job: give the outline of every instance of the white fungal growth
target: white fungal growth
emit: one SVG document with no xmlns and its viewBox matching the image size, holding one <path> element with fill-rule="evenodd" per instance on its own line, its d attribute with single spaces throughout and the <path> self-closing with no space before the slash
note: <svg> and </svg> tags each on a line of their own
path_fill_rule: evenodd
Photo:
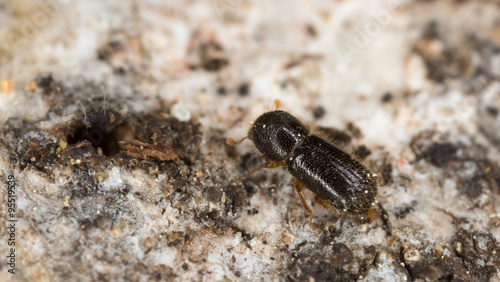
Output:
<svg viewBox="0 0 500 282">
<path fill-rule="evenodd" d="M 172 105 L 170 109 L 171 115 L 178 119 L 179 121 L 186 122 L 190 120 L 191 118 L 191 113 L 186 109 L 184 105 L 180 103 L 175 103 L 177 104 Z"/>
</svg>

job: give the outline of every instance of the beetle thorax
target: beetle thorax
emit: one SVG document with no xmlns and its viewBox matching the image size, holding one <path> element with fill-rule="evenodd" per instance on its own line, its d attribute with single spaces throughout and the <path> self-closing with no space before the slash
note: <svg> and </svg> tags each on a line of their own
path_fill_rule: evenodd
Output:
<svg viewBox="0 0 500 282">
<path fill-rule="evenodd" d="M 296 118 L 289 114 L 283 111 L 273 111 L 261 115 L 254 123 L 250 129 L 248 135 L 260 152 L 263 153 L 266 158 L 273 161 L 280 161 L 286 158 L 294 148 L 296 146 L 309 134 L 309 129 Z"/>
</svg>

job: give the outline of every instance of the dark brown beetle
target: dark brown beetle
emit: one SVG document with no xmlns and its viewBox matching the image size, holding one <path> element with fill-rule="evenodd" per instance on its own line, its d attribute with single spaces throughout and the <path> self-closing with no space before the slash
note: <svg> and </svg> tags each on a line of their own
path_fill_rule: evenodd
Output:
<svg viewBox="0 0 500 282">
<path fill-rule="evenodd" d="M 326 208 L 333 207 L 348 214 L 364 219 L 370 208 L 374 205 L 377 188 L 376 174 L 371 171 L 355 158 L 318 134 L 311 133 L 309 128 L 292 115 L 282 110 L 277 110 L 263 113 L 253 124 L 246 137 L 237 142 L 232 139 L 227 140 L 231 146 L 241 142 L 248 137 L 268 161 L 252 170 L 249 174 L 237 178 L 250 176 L 263 168 L 272 168 L 284 165 L 285 169 L 295 177 L 295 188 L 305 208 L 309 213 L 312 221 L 312 213 L 301 192 L 304 186 L 316 194 L 319 203 Z"/>
</svg>

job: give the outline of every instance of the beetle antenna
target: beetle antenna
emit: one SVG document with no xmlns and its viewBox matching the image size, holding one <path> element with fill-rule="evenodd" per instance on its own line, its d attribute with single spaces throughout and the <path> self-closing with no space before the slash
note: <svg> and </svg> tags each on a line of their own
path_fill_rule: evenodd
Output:
<svg viewBox="0 0 500 282">
<path fill-rule="evenodd" d="M 238 141 L 237 141 L 232 138 L 227 138 L 226 143 L 231 146 L 234 146 L 242 142 L 249 137 L 245 137 L 243 138 Z"/>
<path fill-rule="evenodd" d="M 281 101 L 282 100 L 276 99 L 275 98 L 274 103 L 277 109 L 281 107 L 283 105 Z"/>
</svg>

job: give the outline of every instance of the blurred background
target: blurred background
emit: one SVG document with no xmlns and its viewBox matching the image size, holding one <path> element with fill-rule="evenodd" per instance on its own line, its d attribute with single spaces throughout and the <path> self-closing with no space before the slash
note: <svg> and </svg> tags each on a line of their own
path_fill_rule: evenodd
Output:
<svg viewBox="0 0 500 282">
<path fill-rule="evenodd" d="M 112 235 L 114 223 L 93 237 L 110 236 L 108 243 L 81 243 L 81 238 L 67 239 L 67 247 L 79 249 L 78 259 L 60 250 L 50 255 L 64 235 L 38 229 L 37 222 L 45 222 L 51 214 L 57 214 L 53 226 L 63 218 L 77 222 L 66 230 L 82 236 L 78 212 L 71 216 L 50 212 L 39 214 L 27 212 L 17 238 L 32 243 L 21 258 L 20 274 L 14 279 L 48 281 L 67 278 L 116 280 L 123 279 L 233 280 L 304 279 L 330 280 L 335 278 L 398 281 L 422 278 L 433 280 L 453 278 L 480 280 L 498 279 L 498 242 L 500 238 L 499 175 L 500 125 L 500 1 L 432 1 L 382 0 L 254 1 L 240 0 L 166 1 L 2 0 L 0 6 L 0 125 L 3 129 L 2 169 L 7 176 L 13 170 L 25 190 L 56 189 L 44 196 L 63 204 L 68 180 L 57 180 L 67 174 L 29 176 L 30 171 L 8 161 L 9 152 L 18 132 L 55 132 L 48 139 L 78 144 L 78 137 L 58 133 L 60 124 L 76 119 L 86 121 L 91 108 L 113 108 L 132 124 L 130 116 L 158 112 L 200 126 L 199 150 L 187 163 L 186 189 L 200 189 L 203 205 L 207 205 L 205 186 L 195 188 L 205 163 L 228 170 L 224 180 L 249 170 L 260 161 L 250 141 L 229 149 L 224 146 L 225 137 L 244 138 L 250 123 L 260 114 L 275 107 L 275 101 L 315 129 L 324 128 L 335 139 L 334 129 L 345 134 L 341 142 L 382 176 L 377 219 L 367 225 L 343 224 L 330 216 L 316 227 L 308 226 L 288 176 L 282 171 L 265 174 L 267 178 L 245 184 L 245 210 L 225 212 L 223 227 L 213 223 L 209 226 L 186 216 L 183 222 L 171 222 L 164 213 L 176 204 L 166 204 L 162 213 L 131 224 L 123 235 Z M 102 168 L 108 180 L 98 180 L 100 189 L 125 185 L 137 193 L 143 190 L 141 176 L 119 165 Z M 152 201 L 142 213 L 153 212 L 164 191 L 151 179 Z M 163 242 L 158 235 L 171 234 L 183 233 L 180 245 Z M 23 210 L 42 203 L 41 199 L 25 194 Z M 274 204 L 267 203 L 265 191 L 279 187 Z M 225 230 L 211 246 L 208 233 L 219 228 Z M 148 231 L 157 239 L 149 259 Z M 2 262 L 0 280 L 12 279 Z M 195 206 L 189 206 L 187 216 L 199 212 Z M 340 261 L 332 257 L 331 244 L 338 257 L 349 257 Z M 331 271 L 324 271 L 320 263 L 325 261 Z M 247 245 L 235 256 L 231 250 Z M 132 251 L 125 251 L 127 244 L 137 245 Z M 289 215 L 289 201 L 297 218 Z M 261 207 L 259 215 L 246 211 Z M 112 258 L 100 260 L 107 251 Z M 187 231 L 183 224 L 196 226 Z M 122 212 L 135 210 L 127 205 Z M 457 250 L 457 242 L 467 250 Z"/>
</svg>

